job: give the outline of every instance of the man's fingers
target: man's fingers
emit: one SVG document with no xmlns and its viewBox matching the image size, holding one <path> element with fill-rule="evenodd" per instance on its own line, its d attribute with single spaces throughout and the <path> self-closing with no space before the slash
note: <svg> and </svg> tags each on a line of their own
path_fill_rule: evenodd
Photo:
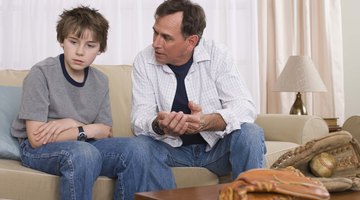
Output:
<svg viewBox="0 0 360 200">
<path fill-rule="evenodd" d="M 193 113 L 196 112 L 194 113 L 201 112 L 202 112 L 202 107 L 200 105 L 193 103 L 195 102 L 189 101 L 188 105 L 190 110 L 191 110 L 191 113 Z"/>
<path fill-rule="evenodd" d="M 180 121 L 179 120 L 176 126 L 173 130 L 173 132 L 179 135 L 180 135 L 184 134 L 187 128 L 187 122 L 186 124 L 187 119 L 187 115 L 182 115 Z"/>
<path fill-rule="evenodd" d="M 179 132 L 180 135 L 186 134 L 186 133 L 188 129 L 188 123 L 184 122 L 186 123 L 184 124 Z"/>
<path fill-rule="evenodd" d="M 181 113 L 177 113 L 171 121 L 168 126 L 168 129 L 172 130 L 176 129 L 176 128 L 181 120 L 183 116 L 183 114 Z"/>
<path fill-rule="evenodd" d="M 170 112 L 172 113 L 164 114 L 163 114 L 159 116 L 158 117 L 159 120 L 158 121 L 160 128 L 164 128 L 168 127 L 171 122 L 176 115 L 178 113 L 174 112 Z"/>
</svg>

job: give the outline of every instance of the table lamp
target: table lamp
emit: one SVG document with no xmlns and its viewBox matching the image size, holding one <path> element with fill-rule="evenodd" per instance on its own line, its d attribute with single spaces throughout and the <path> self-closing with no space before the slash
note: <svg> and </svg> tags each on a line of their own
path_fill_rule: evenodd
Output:
<svg viewBox="0 0 360 200">
<path fill-rule="evenodd" d="M 307 115 L 307 111 L 305 106 L 302 101 L 301 97 L 301 93 L 308 92 L 323 92 L 327 90 L 315 66 L 310 57 L 306 56 L 296 56 L 290 56 L 274 87 L 274 91 L 287 92 L 296 92 L 296 98 L 294 103 L 290 111 L 290 114 L 303 115 Z"/>
</svg>

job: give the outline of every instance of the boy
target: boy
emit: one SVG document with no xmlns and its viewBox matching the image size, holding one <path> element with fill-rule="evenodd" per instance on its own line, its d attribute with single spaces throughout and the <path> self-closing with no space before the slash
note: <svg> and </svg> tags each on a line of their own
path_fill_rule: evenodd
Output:
<svg viewBox="0 0 360 200">
<path fill-rule="evenodd" d="M 60 176 L 60 199 L 92 199 L 92 191 L 93 185 L 99 175 L 117 178 L 122 177 L 121 181 L 117 179 L 114 199 L 131 199 L 135 189 L 131 180 L 124 185 L 125 180 L 132 179 L 132 161 L 127 146 L 129 139 L 121 138 L 112 138 L 111 126 L 112 121 L 109 97 L 108 80 L 106 76 L 99 71 L 89 66 L 99 54 L 105 51 L 107 43 L 108 22 L 97 10 L 82 6 L 69 10 L 64 10 L 57 25 L 57 39 L 63 49 L 64 53 L 56 57 L 47 58 L 33 66 L 23 83 L 22 105 L 17 119 L 12 124 L 12 135 L 18 138 L 20 142 L 22 165 L 48 173 Z"/>
</svg>

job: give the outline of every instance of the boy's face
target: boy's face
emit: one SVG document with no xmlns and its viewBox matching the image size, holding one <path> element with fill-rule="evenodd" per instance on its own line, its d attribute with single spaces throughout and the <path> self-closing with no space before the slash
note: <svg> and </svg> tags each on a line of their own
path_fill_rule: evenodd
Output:
<svg viewBox="0 0 360 200">
<path fill-rule="evenodd" d="M 74 34 L 70 34 L 66 37 L 61 45 L 63 47 L 64 51 L 65 62 L 65 66 L 69 74 L 82 73 L 84 68 L 90 65 L 95 60 L 96 56 L 100 54 L 100 42 L 94 41 L 93 37 L 93 33 L 89 30 L 85 30 L 80 39 Z"/>
</svg>

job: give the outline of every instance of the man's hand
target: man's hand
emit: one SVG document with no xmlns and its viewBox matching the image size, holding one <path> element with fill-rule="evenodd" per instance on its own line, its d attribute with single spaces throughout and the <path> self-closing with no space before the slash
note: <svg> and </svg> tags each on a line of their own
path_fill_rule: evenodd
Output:
<svg viewBox="0 0 360 200">
<path fill-rule="evenodd" d="M 184 134 L 194 134 L 198 133 L 202 131 L 221 131 L 225 129 L 226 125 L 225 121 L 223 119 L 220 114 L 216 113 L 207 114 L 203 114 L 201 106 L 191 101 L 190 100 L 188 105 L 190 110 L 191 110 L 191 114 L 185 114 L 182 112 L 159 112 L 156 119 L 159 126 L 164 132 L 166 134 L 174 136 L 180 136 Z"/>
<path fill-rule="evenodd" d="M 194 134 L 203 131 L 221 131 L 225 130 L 226 126 L 226 124 L 224 120 L 221 115 L 217 113 L 203 114 L 201 106 L 190 101 L 188 105 L 191 111 L 191 115 L 188 115 L 187 121 L 186 122 L 188 125 L 188 129 L 186 130 L 186 134 Z"/>
<path fill-rule="evenodd" d="M 199 132 L 203 129 L 205 125 L 204 116 L 202 112 L 202 107 L 199 105 L 191 101 L 190 100 L 188 104 L 190 111 L 191 109 L 191 113 L 190 116 L 189 114 L 186 122 L 188 125 L 188 127 L 186 131 L 186 134 L 194 134 Z"/>
<path fill-rule="evenodd" d="M 186 123 L 188 116 L 182 112 L 176 112 L 172 111 L 174 112 L 159 112 L 156 119 L 159 125 L 159 126 L 164 132 L 166 134 L 174 136 L 179 136 L 185 133 L 188 127 L 187 123 Z"/>
</svg>

